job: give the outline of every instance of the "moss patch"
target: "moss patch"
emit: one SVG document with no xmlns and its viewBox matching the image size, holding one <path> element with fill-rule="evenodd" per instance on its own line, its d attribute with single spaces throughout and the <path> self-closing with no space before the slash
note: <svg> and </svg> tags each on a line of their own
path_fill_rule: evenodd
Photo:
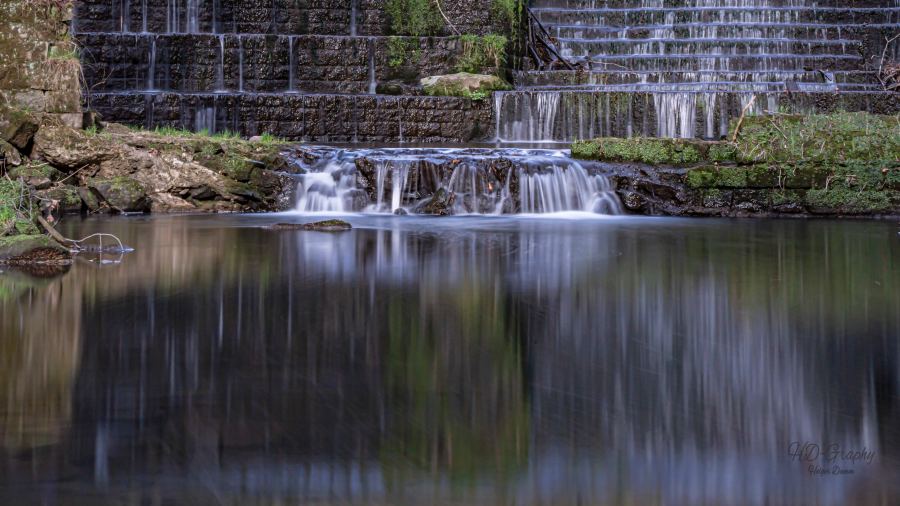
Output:
<svg viewBox="0 0 900 506">
<path fill-rule="evenodd" d="M 652 138 L 603 138 L 599 139 L 575 142 L 571 149 L 574 158 L 616 162 L 624 162 L 643 163 L 657 165 L 686 165 L 698 163 L 708 158 L 708 152 L 715 143 L 693 140 Z"/>
</svg>

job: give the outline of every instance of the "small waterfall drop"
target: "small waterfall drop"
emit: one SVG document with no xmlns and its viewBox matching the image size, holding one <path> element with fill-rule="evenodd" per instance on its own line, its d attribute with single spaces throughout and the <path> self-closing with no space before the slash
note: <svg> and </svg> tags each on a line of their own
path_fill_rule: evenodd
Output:
<svg viewBox="0 0 900 506">
<path fill-rule="evenodd" d="M 237 35 L 238 47 L 239 74 L 239 91 L 242 92 L 244 91 L 244 73 L 243 62 L 244 58 L 243 51 L 243 44 L 241 35 Z"/>
<path fill-rule="evenodd" d="M 298 185 L 296 211 L 303 213 L 345 213 L 354 211 L 352 202 L 354 193 L 358 193 L 355 183 L 355 166 L 352 160 L 344 159 L 339 152 L 324 161 L 322 165 L 300 176 Z"/>
<path fill-rule="evenodd" d="M 219 62 L 217 70 L 217 92 L 221 93 L 226 91 L 225 84 L 224 74 L 225 62 L 225 46 L 224 35 L 218 35 L 219 43 Z"/>
<path fill-rule="evenodd" d="M 357 18 L 358 4 L 359 0 L 351 0 L 350 25 L 350 29 L 349 33 L 351 37 L 355 37 L 357 34 Z"/>
<path fill-rule="evenodd" d="M 156 91 L 155 82 L 156 56 L 156 42 L 157 37 L 155 35 L 150 38 L 150 49 L 148 55 L 148 65 L 146 91 Z"/>
<path fill-rule="evenodd" d="M 348 150 L 322 147 L 304 147 L 294 161 L 306 172 L 299 176 L 296 211 L 304 213 L 347 213 L 351 212 L 433 214 L 540 214 L 572 212 L 615 215 L 624 212 L 609 179 L 594 168 L 590 169 L 571 159 L 561 151 L 505 149 L 396 148 Z"/>
<path fill-rule="evenodd" d="M 601 175 L 591 175 L 577 162 L 567 159 L 565 163 L 555 164 L 541 172 L 529 173 L 523 168 L 519 174 L 520 196 L 520 208 L 522 213 L 529 214 L 557 213 L 568 211 L 579 211 L 592 213 L 617 215 L 622 213 L 621 205 L 611 186 L 609 179 Z"/>
<path fill-rule="evenodd" d="M 295 75 L 295 67 L 294 44 L 294 36 L 288 36 L 289 68 L 288 92 L 296 92 Z"/>
<path fill-rule="evenodd" d="M 376 43 L 374 38 L 369 38 L 367 43 L 368 55 L 368 74 L 369 78 L 368 89 L 368 93 L 373 95 L 377 93 L 376 69 L 375 60 Z"/>
<path fill-rule="evenodd" d="M 199 0 L 186 0 L 186 28 L 185 32 L 193 34 L 200 32 L 199 17 L 200 10 L 199 5 Z"/>
</svg>

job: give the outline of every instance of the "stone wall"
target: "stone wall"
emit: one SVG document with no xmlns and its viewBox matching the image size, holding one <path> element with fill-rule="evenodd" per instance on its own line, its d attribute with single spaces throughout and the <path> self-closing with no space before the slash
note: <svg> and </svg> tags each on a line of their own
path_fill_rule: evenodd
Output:
<svg viewBox="0 0 900 506">
<path fill-rule="evenodd" d="M 255 94 L 101 93 L 92 95 L 91 107 L 105 117 L 115 116 L 117 121 L 151 128 L 161 126 L 213 131 L 232 130 L 250 136 L 266 133 L 292 140 L 323 142 L 424 142 L 457 143 L 490 137 L 491 114 L 490 103 L 451 97 L 312 94 Z"/>
<path fill-rule="evenodd" d="M 80 65 L 76 48 L 70 33 L 71 7 L 62 2 L 46 0 L 3 0 L 0 4 L 0 79 L 0 105 L 6 104 L 35 113 L 48 113 L 59 117 L 68 124 L 80 127 L 82 121 L 81 106 Z"/>
<path fill-rule="evenodd" d="M 195 0 L 78 0 L 76 30 L 80 32 L 235 33 L 290 35 L 342 35 L 383 36 L 390 35 L 390 21 L 384 10 L 385 0 Z M 480 34 L 503 31 L 506 24 L 493 13 L 493 0 L 442 0 L 442 6 L 449 19 L 460 32 Z M 442 35 L 452 35 L 448 27 Z"/>
<path fill-rule="evenodd" d="M 86 33 L 78 36 L 83 52 L 84 75 L 93 92 L 134 90 L 139 91 L 156 90 L 194 92 L 232 91 L 259 92 L 316 92 L 367 93 L 373 82 L 400 81 L 413 84 L 423 77 L 452 72 L 458 58 L 460 42 L 455 38 L 372 38 L 368 37 L 182 34 L 161 36 L 149 34 Z M 390 47 L 403 47 L 402 54 L 397 55 Z"/>
</svg>

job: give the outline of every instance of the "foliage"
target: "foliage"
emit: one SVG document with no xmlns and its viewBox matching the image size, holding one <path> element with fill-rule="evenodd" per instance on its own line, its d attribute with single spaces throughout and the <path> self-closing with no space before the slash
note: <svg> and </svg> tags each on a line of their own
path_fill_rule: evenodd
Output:
<svg viewBox="0 0 900 506">
<path fill-rule="evenodd" d="M 578 141 L 572 145 L 572 155 L 577 158 L 627 162 L 637 162 L 651 164 L 663 164 L 676 165 L 696 163 L 703 158 L 703 151 L 708 148 L 708 143 L 697 141 L 669 139 L 645 138 L 605 138 L 587 141 Z"/>
<path fill-rule="evenodd" d="M 525 3 L 521 0 L 492 0 L 492 8 L 495 15 L 507 22 L 511 32 L 515 32 L 519 25 Z"/>
<path fill-rule="evenodd" d="M 507 38 L 501 35 L 491 34 L 482 36 L 467 34 L 460 37 L 462 52 L 457 61 L 455 68 L 457 72 L 480 73 L 489 68 L 495 74 L 499 73 L 500 68 L 506 63 L 506 54 Z"/>
<path fill-rule="evenodd" d="M 387 0 L 385 8 L 391 20 L 391 30 L 394 35 L 404 35 L 417 37 L 434 35 L 438 33 L 444 24 L 439 12 L 432 0 Z"/>
<path fill-rule="evenodd" d="M 836 113 L 827 115 L 807 115 L 803 116 L 789 115 L 761 116 L 745 118 L 736 146 L 740 162 L 777 161 L 818 161 L 822 162 L 865 161 L 887 161 L 900 159 L 900 116 L 882 116 L 865 113 Z"/>
<path fill-rule="evenodd" d="M 397 68 L 402 66 L 407 63 L 417 63 L 421 57 L 421 51 L 418 44 L 418 39 L 413 39 L 393 36 L 388 38 L 388 46 L 387 50 L 388 60 L 388 66 L 392 68 Z"/>
<path fill-rule="evenodd" d="M 0 236 L 22 234 L 38 234 L 39 232 L 35 224 L 35 211 L 30 192 L 25 184 L 19 181 L 3 178 L 0 182 Z"/>
</svg>

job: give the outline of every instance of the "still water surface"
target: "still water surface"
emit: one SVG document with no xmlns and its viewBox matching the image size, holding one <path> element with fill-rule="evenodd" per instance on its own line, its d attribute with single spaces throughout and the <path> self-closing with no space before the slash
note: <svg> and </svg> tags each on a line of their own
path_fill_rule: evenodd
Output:
<svg viewBox="0 0 900 506">
<path fill-rule="evenodd" d="M 62 231 L 73 238 L 97 231 L 114 232 L 136 250 L 115 266 L 78 261 L 66 275 L 40 281 L 12 271 L 0 274 L 0 504 L 339 504 L 900 504 L 900 239 L 896 222 L 730 220 L 353 217 L 354 230 L 340 234 L 266 231 L 266 224 L 311 218 L 267 215 L 112 218 L 66 221 Z M 863 460 L 825 457 L 830 446 L 863 453 Z"/>
</svg>

